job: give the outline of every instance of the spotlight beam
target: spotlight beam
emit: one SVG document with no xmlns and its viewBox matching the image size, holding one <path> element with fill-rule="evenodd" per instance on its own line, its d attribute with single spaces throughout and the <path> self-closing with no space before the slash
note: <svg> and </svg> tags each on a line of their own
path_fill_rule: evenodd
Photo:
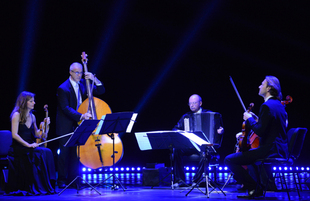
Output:
<svg viewBox="0 0 310 201">
<path fill-rule="evenodd" d="M 25 30 L 23 38 L 23 42 L 21 56 L 20 73 L 19 84 L 17 94 L 26 89 L 28 84 L 28 74 L 31 70 L 31 66 L 34 49 L 34 39 L 36 35 L 36 27 L 38 27 L 38 14 L 41 6 L 41 2 L 43 2 L 44 1 L 37 0 L 33 0 L 29 2 L 28 6 L 26 10 L 26 15 L 24 24 Z"/>
<path fill-rule="evenodd" d="M 135 109 L 136 112 L 140 112 L 154 93 L 156 89 L 158 89 L 160 85 L 181 56 L 185 53 L 185 51 L 190 44 L 194 37 L 202 26 L 205 24 L 206 20 L 210 18 L 216 10 L 217 6 L 218 8 L 219 1 L 214 0 L 210 3 L 208 2 L 200 14 L 197 19 L 194 20 L 194 26 L 190 28 L 181 41 L 179 46 L 177 47 L 175 52 L 166 63 L 160 73 L 158 74 L 153 83 L 145 93 Z"/>
<path fill-rule="evenodd" d="M 99 44 L 95 53 L 94 59 L 94 63 L 92 66 L 92 72 L 97 73 L 100 68 L 104 62 L 104 61 L 107 56 L 107 54 L 110 44 L 113 40 L 113 36 L 114 36 L 118 25 L 125 7 L 125 0 L 121 0 L 123 1 L 114 1 L 116 2 L 112 9 L 111 10 L 111 18 L 107 24 L 106 28 L 103 32 L 99 42 Z"/>
</svg>

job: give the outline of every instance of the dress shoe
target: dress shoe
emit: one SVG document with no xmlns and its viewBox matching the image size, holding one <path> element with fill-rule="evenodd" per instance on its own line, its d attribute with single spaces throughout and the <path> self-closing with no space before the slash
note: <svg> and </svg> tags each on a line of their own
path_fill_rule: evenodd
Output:
<svg viewBox="0 0 310 201">
<path fill-rule="evenodd" d="M 245 185 L 241 185 L 241 187 L 236 189 L 238 190 L 236 191 L 241 192 L 246 192 L 247 190 L 246 186 Z"/>
<path fill-rule="evenodd" d="M 66 187 L 66 184 L 64 183 L 59 183 L 58 186 L 58 188 L 62 189 Z"/>
<path fill-rule="evenodd" d="M 178 183 L 174 183 L 173 186 L 174 189 L 177 189 L 181 187 L 184 187 L 189 186 L 182 182 L 176 182 Z"/>
<path fill-rule="evenodd" d="M 179 183 L 175 183 L 172 185 L 174 189 L 178 189 L 180 187 Z"/>
<path fill-rule="evenodd" d="M 238 195 L 237 198 L 251 199 L 254 198 L 263 196 L 264 194 L 262 189 L 256 189 L 258 190 L 252 189 L 254 190 L 248 190 L 248 195 Z"/>
</svg>

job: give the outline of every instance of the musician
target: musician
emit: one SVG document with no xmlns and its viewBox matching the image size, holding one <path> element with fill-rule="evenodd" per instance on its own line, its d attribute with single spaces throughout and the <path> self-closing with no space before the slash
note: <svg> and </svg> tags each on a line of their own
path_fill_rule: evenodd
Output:
<svg viewBox="0 0 310 201">
<path fill-rule="evenodd" d="M 96 96 L 104 93 L 105 89 L 101 81 L 96 78 L 92 73 L 88 72 L 84 72 L 85 79 L 82 79 L 83 71 L 83 67 L 81 63 L 75 62 L 70 65 L 69 73 L 70 75 L 68 79 L 58 87 L 57 92 L 57 101 L 58 103 L 56 119 L 56 134 L 60 136 L 74 131 L 78 124 L 77 124 L 80 120 L 87 119 L 91 118 L 91 114 L 87 113 L 82 114 L 76 111 L 79 106 L 87 97 L 86 80 L 91 80 L 90 85 L 94 83 L 93 92 Z M 60 152 L 58 160 L 58 178 L 57 183 L 59 188 L 63 188 L 70 182 L 78 175 L 78 161 L 76 151 L 76 147 L 64 147 L 65 143 L 68 141 L 69 137 L 64 137 L 59 140 Z"/>
<path fill-rule="evenodd" d="M 234 153 L 227 156 L 224 161 L 225 163 L 234 174 L 234 178 L 248 189 L 248 195 L 243 195 L 237 197 L 239 198 L 253 198 L 262 196 L 263 192 L 259 185 L 256 183 L 255 179 L 251 177 L 248 171 L 243 168 L 243 165 L 254 165 L 255 161 L 267 157 L 280 157 L 287 158 L 288 154 L 286 127 L 287 114 L 284 107 L 281 103 L 282 96 L 280 84 L 279 80 L 273 76 L 266 76 L 265 78 L 259 87 L 259 95 L 263 97 L 265 102 L 261 105 L 258 117 L 258 121 L 255 120 L 252 113 L 245 112 L 243 116 L 247 127 L 253 130 L 260 138 L 259 147 L 245 152 Z"/>
<path fill-rule="evenodd" d="M 36 139 L 41 137 L 40 131 L 37 126 L 35 116 L 32 112 L 35 104 L 34 97 L 35 96 L 32 92 L 23 91 L 18 97 L 14 108 L 11 114 L 11 129 L 13 141 L 9 151 L 9 171 L 8 188 L 6 189 L 6 193 L 14 195 L 39 195 L 54 194 L 55 192 L 56 175 L 53 154 L 51 150 L 45 147 L 41 147 L 36 143 Z M 50 123 L 49 117 L 44 119 L 48 126 Z M 44 134 L 48 134 L 48 128 Z"/>
<path fill-rule="evenodd" d="M 185 177 L 183 160 L 183 156 L 195 154 L 199 154 L 197 150 L 197 149 L 188 150 L 176 149 L 174 151 L 174 165 L 173 169 L 174 175 L 174 187 L 176 188 L 182 185 L 181 184 L 181 183 L 185 183 Z M 190 96 L 188 105 L 191 111 L 184 114 L 178 122 L 173 129 L 174 130 L 185 130 L 184 125 L 184 119 L 189 117 L 196 113 L 207 112 L 212 112 L 209 110 L 203 109 L 202 106 L 202 99 L 199 95 L 195 94 L 194 94 Z M 201 177 L 204 170 L 203 169 L 202 164 L 203 166 L 202 160 L 199 165 L 198 170 L 195 175 L 193 180 L 193 184 L 198 182 Z M 224 129 L 222 126 L 222 119 L 220 122 L 221 125 L 217 128 L 217 132 L 218 134 L 222 134 L 224 133 Z"/>
</svg>

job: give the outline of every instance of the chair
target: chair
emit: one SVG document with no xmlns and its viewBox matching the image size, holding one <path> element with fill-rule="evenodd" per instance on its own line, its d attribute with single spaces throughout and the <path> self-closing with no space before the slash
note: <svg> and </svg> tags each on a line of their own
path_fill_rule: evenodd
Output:
<svg viewBox="0 0 310 201">
<path fill-rule="evenodd" d="M 288 132 L 287 134 L 288 138 L 288 149 L 289 155 L 287 159 L 281 158 L 267 158 L 260 160 L 259 160 L 255 163 L 262 166 L 262 168 L 265 168 L 264 165 L 277 166 L 289 166 L 293 165 L 294 161 L 297 160 L 301 152 L 306 133 L 307 133 L 307 128 L 291 128 Z M 289 200 L 290 200 L 289 190 L 286 183 L 285 174 L 282 172 L 277 172 L 278 175 L 281 180 L 282 187 L 283 189 L 283 185 L 282 181 L 284 182 Z M 298 173 L 294 172 L 293 174 L 294 180 L 299 197 L 300 197 L 300 194 L 298 185 L 299 181 L 297 181 L 298 179 Z M 269 174 L 267 181 L 267 183 L 264 188 L 264 197 L 266 192 L 266 188 L 270 179 L 270 175 Z"/>
<path fill-rule="evenodd" d="M 2 180 L 0 182 L 1 186 L 1 190 L 4 190 L 5 184 L 7 183 L 8 179 L 8 155 L 9 149 L 12 143 L 12 136 L 11 131 L 7 130 L 1 130 L 0 133 L 0 161 L 1 175 L 0 179 Z"/>
</svg>

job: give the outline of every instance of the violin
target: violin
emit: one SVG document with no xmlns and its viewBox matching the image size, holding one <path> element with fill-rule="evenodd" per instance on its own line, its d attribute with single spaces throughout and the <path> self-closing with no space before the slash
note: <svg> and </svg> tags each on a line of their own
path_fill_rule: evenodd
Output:
<svg viewBox="0 0 310 201">
<path fill-rule="evenodd" d="M 239 139 L 239 144 L 238 142 L 239 148 L 238 150 L 237 148 L 237 152 L 242 151 L 246 151 L 250 149 L 250 148 L 254 148 L 258 147 L 259 143 L 259 137 L 251 130 L 247 128 L 244 121 L 242 125 L 242 135 Z M 246 111 L 250 113 L 253 107 L 254 107 L 254 103 L 250 103 L 250 104 L 247 110 Z M 251 142 L 248 142 L 248 135 L 250 140 L 249 141 Z"/>
<path fill-rule="evenodd" d="M 40 125 L 40 138 L 38 138 L 36 139 L 36 143 L 38 143 L 38 144 L 46 141 L 47 137 L 47 130 L 48 130 L 47 128 L 48 124 L 47 126 L 48 110 L 48 105 L 44 105 L 45 116 L 44 123 L 43 121 Z M 45 143 L 43 144 L 45 148 L 47 147 L 47 143 Z"/>
<path fill-rule="evenodd" d="M 248 139 L 249 146 L 247 146 L 251 149 L 256 148 L 259 146 L 259 136 L 252 131 L 251 132 L 249 136 L 249 141 Z M 293 99 L 292 98 L 292 97 L 288 95 L 287 97 L 286 95 L 286 100 L 281 101 L 281 103 L 284 107 L 285 106 L 290 103 L 291 103 Z"/>
<path fill-rule="evenodd" d="M 285 106 L 293 101 L 292 97 L 288 95 L 287 97 L 286 95 L 286 100 L 281 101 L 281 104 Z"/>
</svg>

